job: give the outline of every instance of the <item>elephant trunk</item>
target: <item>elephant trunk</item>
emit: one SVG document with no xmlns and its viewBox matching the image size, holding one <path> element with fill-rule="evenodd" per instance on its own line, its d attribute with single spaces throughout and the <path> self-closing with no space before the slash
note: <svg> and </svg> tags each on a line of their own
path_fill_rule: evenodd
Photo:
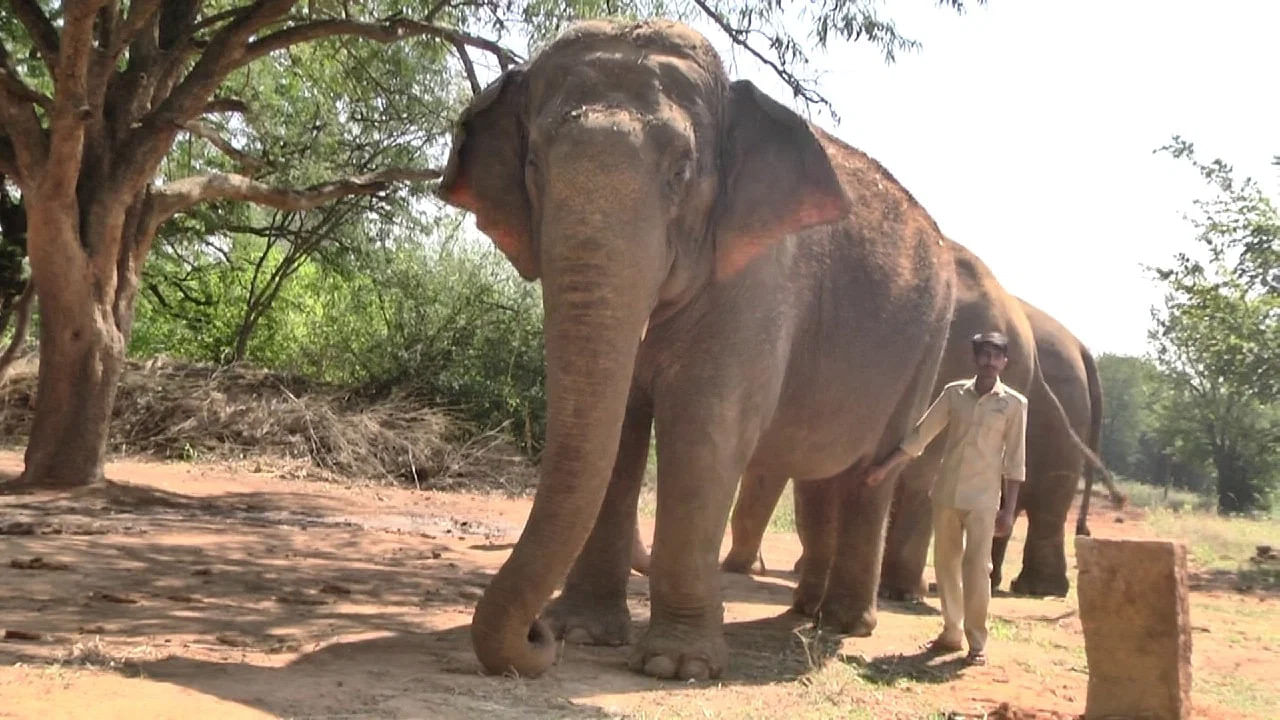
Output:
<svg viewBox="0 0 1280 720">
<path fill-rule="evenodd" d="M 489 673 L 514 673 L 527 677 L 539 675 L 555 662 L 555 639 L 536 616 L 565 577 L 590 534 L 603 501 L 617 450 L 638 346 L 656 291 L 656 283 L 645 282 L 643 269 L 612 256 L 623 243 L 602 243 L 591 237 L 579 241 L 557 237 L 554 252 L 542 251 L 547 375 L 547 444 L 541 462 L 541 477 L 531 512 L 520 540 L 476 607 L 471 629 L 475 653 Z"/>
</svg>

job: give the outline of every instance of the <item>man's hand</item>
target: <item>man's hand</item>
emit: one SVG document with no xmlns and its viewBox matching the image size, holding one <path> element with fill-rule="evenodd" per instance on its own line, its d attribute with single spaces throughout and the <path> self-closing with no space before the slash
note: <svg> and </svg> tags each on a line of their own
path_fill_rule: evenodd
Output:
<svg viewBox="0 0 1280 720">
<path fill-rule="evenodd" d="M 884 481 L 892 467 L 887 463 L 870 467 L 864 479 L 865 483 L 870 487 L 874 487 Z"/>
<path fill-rule="evenodd" d="M 998 538 L 1003 538 L 1011 535 L 1014 523 L 1014 514 L 1012 510 L 1007 510 L 1001 509 L 996 518 L 995 523 L 994 536 Z"/>
</svg>

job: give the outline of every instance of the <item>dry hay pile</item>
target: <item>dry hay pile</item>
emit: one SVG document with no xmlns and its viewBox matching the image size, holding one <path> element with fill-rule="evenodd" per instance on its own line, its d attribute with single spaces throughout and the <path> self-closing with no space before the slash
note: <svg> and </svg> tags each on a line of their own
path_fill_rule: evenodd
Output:
<svg viewBox="0 0 1280 720">
<path fill-rule="evenodd" d="M 374 399 L 348 390 L 244 366 L 212 366 L 156 358 L 144 362 L 128 361 L 120 384 L 114 408 L 110 440 L 113 453 L 142 454 L 168 459 L 255 459 L 306 461 L 321 474 L 360 479 L 391 480 L 433 489 L 498 489 L 516 493 L 530 488 L 535 477 L 530 463 L 497 432 L 482 433 L 458 419 L 431 407 L 422 398 L 400 393 Z M 0 431 L 9 442 L 23 442 L 29 429 L 35 403 L 37 362 L 31 357 L 17 364 L 0 391 Z"/>
</svg>

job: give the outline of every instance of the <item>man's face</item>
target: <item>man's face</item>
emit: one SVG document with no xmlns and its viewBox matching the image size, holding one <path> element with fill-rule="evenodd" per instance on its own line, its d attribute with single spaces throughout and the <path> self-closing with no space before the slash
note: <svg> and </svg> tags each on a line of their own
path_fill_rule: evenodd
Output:
<svg viewBox="0 0 1280 720">
<path fill-rule="evenodd" d="M 975 350 L 974 357 L 978 376 L 983 379 L 996 379 L 1004 369 L 1007 363 L 1006 353 L 998 347 L 984 343 Z"/>
</svg>

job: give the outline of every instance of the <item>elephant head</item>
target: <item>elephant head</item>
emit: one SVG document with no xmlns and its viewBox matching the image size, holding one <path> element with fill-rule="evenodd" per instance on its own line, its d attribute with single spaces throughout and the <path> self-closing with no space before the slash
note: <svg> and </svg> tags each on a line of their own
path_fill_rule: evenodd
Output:
<svg viewBox="0 0 1280 720">
<path fill-rule="evenodd" d="M 536 617 L 581 550 L 601 505 L 615 455 L 638 349 L 650 317 L 668 316 L 708 284 L 729 282 L 776 241 L 811 226 L 832 222 L 845 216 L 849 206 L 817 134 L 802 119 L 745 82 L 728 82 L 717 54 L 702 36 L 678 24 L 659 21 L 637 24 L 585 23 L 568 30 L 526 66 L 510 69 L 474 99 L 462 115 L 439 193 L 444 200 L 474 213 L 477 222 L 524 278 L 543 282 L 547 374 L 547 440 L 535 502 L 520 540 L 476 607 L 471 630 L 476 653 L 487 671 L 536 676 L 554 662 L 554 643 Z"/>
</svg>

